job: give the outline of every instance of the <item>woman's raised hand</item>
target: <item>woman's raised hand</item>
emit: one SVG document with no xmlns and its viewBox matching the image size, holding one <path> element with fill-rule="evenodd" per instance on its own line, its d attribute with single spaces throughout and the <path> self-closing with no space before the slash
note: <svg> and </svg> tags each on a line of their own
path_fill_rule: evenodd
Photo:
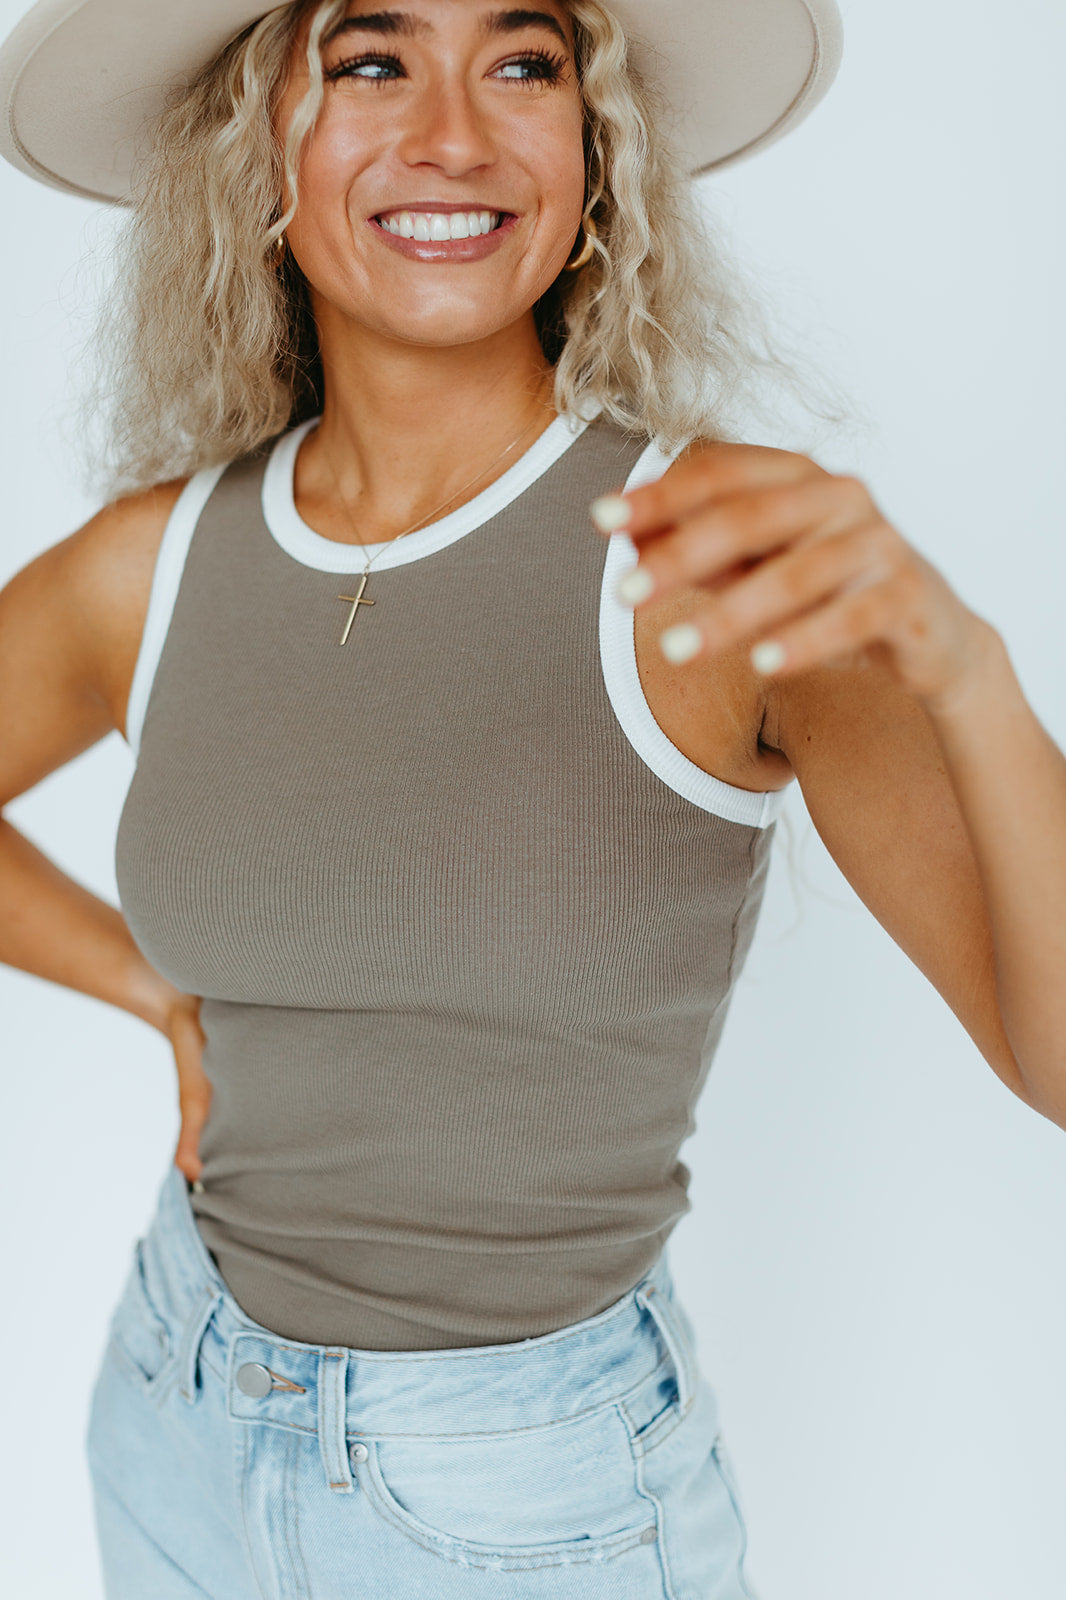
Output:
<svg viewBox="0 0 1066 1600">
<path fill-rule="evenodd" d="M 696 588 L 689 620 L 666 630 L 659 639 L 665 655 L 677 664 L 750 641 L 753 666 L 763 674 L 784 675 L 840 661 L 879 666 L 931 710 L 963 684 L 987 637 L 988 625 L 965 606 L 938 572 L 886 520 L 859 478 L 832 474 L 802 454 L 752 444 L 709 443 L 691 449 L 656 483 L 594 501 L 590 515 L 602 533 L 625 532 L 638 548 L 638 562 L 620 579 L 617 595 L 627 605 Z"/>
<path fill-rule="evenodd" d="M 164 1030 L 171 1043 L 177 1070 L 179 1107 L 181 1122 L 174 1163 L 191 1182 L 199 1179 L 203 1164 L 198 1154 L 200 1134 L 207 1118 L 212 1094 L 212 1086 L 202 1066 L 202 1059 L 205 1036 L 199 1020 L 200 998 L 176 992 L 174 999 L 168 1008 Z"/>
</svg>

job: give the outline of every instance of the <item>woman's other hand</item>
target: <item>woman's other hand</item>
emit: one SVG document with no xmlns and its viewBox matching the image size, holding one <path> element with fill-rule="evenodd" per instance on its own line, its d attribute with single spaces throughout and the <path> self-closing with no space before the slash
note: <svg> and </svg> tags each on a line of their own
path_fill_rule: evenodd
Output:
<svg viewBox="0 0 1066 1600">
<path fill-rule="evenodd" d="M 638 564 L 622 576 L 617 597 L 629 605 L 697 589 L 688 618 L 661 635 L 663 653 L 677 664 L 750 641 L 753 666 L 761 673 L 782 676 L 829 664 L 874 665 L 885 669 L 896 683 L 933 711 L 962 686 L 986 653 L 989 625 L 966 607 L 943 578 L 888 522 L 859 478 L 830 473 L 804 455 L 761 446 L 713 443 L 690 449 L 658 482 L 594 502 L 591 516 L 602 532 L 625 531 L 638 548 Z"/>
<path fill-rule="evenodd" d="M 199 1179 L 203 1166 L 198 1153 L 200 1134 L 207 1119 L 213 1090 L 202 1064 L 205 1037 L 200 1022 L 200 998 L 175 991 L 175 997 L 167 1010 L 163 1030 L 171 1042 L 177 1071 L 179 1108 L 181 1121 L 174 1163 L 192 1183 Z"/>
</svg>

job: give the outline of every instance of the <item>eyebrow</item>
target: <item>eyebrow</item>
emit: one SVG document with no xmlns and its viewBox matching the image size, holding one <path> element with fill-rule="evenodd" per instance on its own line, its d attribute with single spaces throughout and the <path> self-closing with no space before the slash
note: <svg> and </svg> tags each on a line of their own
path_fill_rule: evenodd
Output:
<svg viewBox="0 0 1066 1600">
<path fill-rule="evenodd" d="M 351 15 L 342 20 L 328 35 L 330 41 L 346 33 L 365 32 L 385 36 L 400 36 L 412 38 L 425 38 L 432 35 L 433 27 L 424 19 L 409 13 L 391 10 Z M 535 27 L 552 33 L 569 50 L 569 42 L 560 23 L 551 13 L 532 9 L 510 9 L 493 12 L 482 20 L 482 31 L 486 36 L 505 35 Z"/>
</svg>

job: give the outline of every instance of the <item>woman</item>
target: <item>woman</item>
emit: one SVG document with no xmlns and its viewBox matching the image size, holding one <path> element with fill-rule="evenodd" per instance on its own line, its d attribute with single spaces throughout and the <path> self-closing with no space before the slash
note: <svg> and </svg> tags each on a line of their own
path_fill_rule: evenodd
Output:
<svg viewBox="0 0 1066 1600">
<path fill-rule="evenodd" d="M 1063 1125 L 1057 970 L 1066 806 L 1062 761 L 1024 703 L 1000 641 L 881 516 L 863 486 L 798 455 L 714 439 L 699 374 L 711 342 L 676 240 L 689 224 L 656 134 L 640 169 L 647 108 L 610 15 L 589 3 L 504 13 L 478 0 L 413 0 L 400 15 L 361 1 L 268 13 L 219 54 L 202 29 L 199 82 L 164 116 L 140 182 L 142 283 L 138 402 L 122 410 L 128 494 L 11 582 L 0 613 L 3 677 L 34 664 L 3 762 L 8 799 L 114 726 L 140 748 L 118 842 L 124 917 L 87 897 L 5 829 L 6 959 L 141 1014 L 174 1041 L 184 1116 L 175 1166 L 125 1288 L 94 1400 L 90 1449 L 110 1594 L 744 1595 L 743 1536 L 707 1385 L 662 1255 L 688 1176 L 676 1155 L 755 922 L 776 800 L 793 775 L 853 884 L 949 1001 L 1000 1077 L 1029 1105 Z M 201 313 L 166 344 L 159 325 L 199 283 Z M 116 136 L 79 141 L 96 174 L 120 165 Z M 1033 832 L 1016 837 L 1018 785 L 1028 797 Z M 12 100 L 30 124 L 28 66 Z M 606 551 L 583 522 L 591 499 Z M 39 664 L 38 638 L 66 641 Z"/>
</svg>

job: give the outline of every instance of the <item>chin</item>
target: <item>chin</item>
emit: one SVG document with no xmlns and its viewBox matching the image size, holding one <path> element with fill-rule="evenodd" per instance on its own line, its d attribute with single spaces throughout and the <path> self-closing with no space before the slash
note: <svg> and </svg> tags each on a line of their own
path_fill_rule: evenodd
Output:
<svg viewBox="0 0 1066 1600">
<path fill-rule="evenodd" d="M 510 308 L 498 317 L 487 316 L 483 307 L 473 309 L 465 305 L 461 307 L 448 306 L 434 310 L 432 314 L 397 315 L 377 321 L 378 332 L 401 342 L 431 348 L 453 347 L 473 344 L 490 339 L 528 314 L 525 307 Z"/>
</svg>

